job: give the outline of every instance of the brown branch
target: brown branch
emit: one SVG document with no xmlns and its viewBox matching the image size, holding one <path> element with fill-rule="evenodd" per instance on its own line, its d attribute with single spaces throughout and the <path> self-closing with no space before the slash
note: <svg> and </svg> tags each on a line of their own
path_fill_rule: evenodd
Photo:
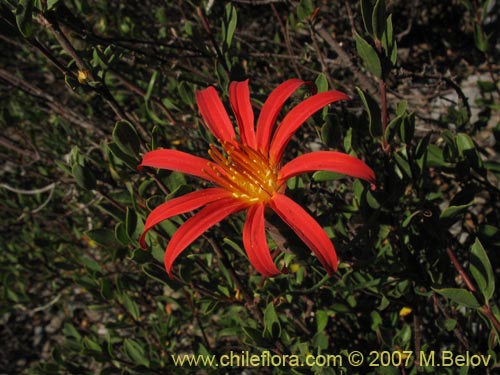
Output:
<svg viewBox="0 0 500 375">
<path fill-rule="evenodd" d="M 146 95 L 146 91 L 131 82 L 122 75 L 115 70 L 110 70 L 111 73 L 128 89 L 132 92 L 143 97 L 147 96 Z M 176 123 L 172 115 L 168 109 L 161 101 L 157 96 L 151 96 L 151 100 L 156 103 L 168 119 L 172 126 Z"/>
<path fill-rule="evenodd" d="M 353 74 L 359 85 L 366 91 L 371 94 L 376 100 L 379 97 L 376 95 L 377 89 L 367 78 L 355 65 L 349 56 L 340 45 L 321 24 L 317 24 L 315 28 L 315 32 L 329 45 L 338 56 L 342 62 L 343 66 L 350 70 Z"/>
<path fill-rule="evenodd" d="M 22 149 L 17 146 L 11 142 L 2 135 L 0 135 L 0 146 L 2 146 L 15 152 L 18 154 L 29 158 L 35 160 L 39 159 L 39 156 L 34 152 L 27 150 Z"/>
<path fill-rule="evenodd" d="M 469 290 L 474 293 L 476 289 L 469 277 L 466 273 L 458 260 L 455 255 L 452 249 L 448 247 L 446 250 L 447 253 L 455 268 L 459 274 Z"/>
<path fill-rule="evenodd" d="M 62 48 L 63 48 L 75 62 L 79 70 L 87 73 L 90 81 L 99 81 L 97 79 L 84 61 L 79 55 L 59 25 L 56 20 L 50 20 L 41 15 L 39 17 L 40 23 L 48 29 L 53 35 Z M 103 85 L 99 88 L 93 88 L 96 92 L 102 96 L 118 117 L 120 119 L 129 120 L 135 124 L 134 118 L 126 113 L 119 105 L 114 98 L 105 85 Z"/>
<path fill-rule="evenodd" d="M 49 108 L 51 110 L 57 113 L 69 122 L 79 126 L 88 131 L 91 131 L 98 135 L 104 136 L 103 131 L 81 117 L 77 114 L 68 110 L 67 106 L 57 102 L 53 96 L 32 85 L 21 78 L 14 75 L 6 70 L 0 68 L 0 79 L 6 82 L 12 86 L 21 90 L 27 94 L 35 98 L 43 101 Z"/>
<path fill-rule="evenodd" d="M 294 55 L 291 45 L 289 36 L 288 27 L 288 23 L 286 27 L 285 27 L 277 10 L 274 4 L 272 3 L 271 2 L 271 6 L 273 13 L 277 20 L 283 36 L 285 43 L 286 48 L 290 57 L 293 57 Z M 301 74 L 299 68 L 295 59 L 292 59 L 292 62 L 297 78 L 302 79 Z"/>
</svg>

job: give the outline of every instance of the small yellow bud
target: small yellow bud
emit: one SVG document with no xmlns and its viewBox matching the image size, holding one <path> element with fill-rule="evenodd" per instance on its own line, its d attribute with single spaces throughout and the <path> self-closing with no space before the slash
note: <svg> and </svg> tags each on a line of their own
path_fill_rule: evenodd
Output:
<svg viewBox="0 0 500 375">
<path fill-rule="evenodd" d="M 410 307 L 403 307 L 400 311 L 399 313 L 400 317 L 405 317 L 410 314 L 411 314 L 412 310 Z"/>
<path fill-rule="evenodd" d="M 86 84 L 88 80 L 89 76 L 89 72 L 86 70 L 79 70 L 77 75 L 77 79 L 80 84 Z"/>
<path fill-rule="evenodd" d="M 243 300 L 242 299 L 241 291 L 237 288 L 235 290 L 235 299 L 239 301 Z"/>
<path fill-rule="evenodd" d="M 301 264 L 294 263 L 289 266 L 290 271 L 294 273 L 298 272 L 301 266 L 299 265 Z"/>
</svg>

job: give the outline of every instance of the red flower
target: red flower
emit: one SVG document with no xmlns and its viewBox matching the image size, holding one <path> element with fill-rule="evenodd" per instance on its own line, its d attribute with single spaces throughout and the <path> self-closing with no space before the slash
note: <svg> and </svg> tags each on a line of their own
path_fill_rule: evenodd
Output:
<svg viewBox="0 0 500 375">
<path fill-rule="evenodd" d="M 251 263 L 262 275 L 271 276 L 281 273 L 274 263 L 266 240 L 264 212 L 266 206 L 271 207 L 285 223 L 289 225 L 317 257 L 329 274 L 337 270 L 338 262 L 334 246 L 321 226 L 299 205 L 285 195 L 286 181 L 296 175 L 317 170 L 331 171 L 364 179 L 374 184 L 375 174 L 363 161 L 343 153 L 332 151 L 319 151 L 301 155 L 281 167 L 281 160 L 285 147 L 298 128 L 314 113 L 328 104 L 341 100 L 347 100 L 348 96 L 338 91 L 330 91 L 313 95 L 296 106 L 288 113 L 272 133 L 280 110 L 288 98 L 305 82 L 297 79 L 290 79 L 277 87 L 265 101 L 255 128 L 254 115 L 250 100 L 248 81 L 231 83 L 229 93 L 231 106 L 237 122 L 239 133 L 239 138 L 215 89 L 211 87 L 196 93 L 197 104 L 207 127 L 221 143 L 220 149 L 211 144 L 208 152 L 212 161 L 172 149 L 155 150 L 145 154 L 140 167 L 144 166 L 167 169 L 182 172 L 208 180 L 216 186 L 184 195 L 162 204 L 152 211 L 146 221 L 140 244 L 144 249 L 146 233 L 160 222 L 174 216 L 203 207 L 200 211 L 186 221 L 172 237 L 166 249 L 164 261 L 167 272 L 171 276 L 173 263 L 180 253 L 205 231 L 228 216 L 239 211 L 246 210 L 246 218 L 243 229 L 243 243 Z"/>
</svg>

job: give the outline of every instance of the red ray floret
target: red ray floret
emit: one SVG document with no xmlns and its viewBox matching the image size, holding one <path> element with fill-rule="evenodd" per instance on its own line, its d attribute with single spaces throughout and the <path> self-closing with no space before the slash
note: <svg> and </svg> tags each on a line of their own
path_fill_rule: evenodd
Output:
<svg viewBox="0 0 500 375">
<path fill-rule="evenodd" d="M 164 261 L 166 269 L 170 277 L 172 277 L 171 269 L 174 262 L 181 252 L 202 234 L 211 227 L 224 219 L 228 216 L 234 213 L 242 210 L 248 206 L 248 204 L 231 198 L 223 198 L 206 206 L 180 226 L 170 240 L 165 253 Z"/>
<path fill-rule="evenodd" d="M 195 93 L 197 103 L 201 114 L 207 126 L 212 133 L 219 140 L 233 143 L 236 137 L 235 135 L 234 128 L 216 90 L 212 87 L 208 87 L 208 88 Z"/>
<path fill-rule="evenodd" d="M 320 170 L 334 172 L 349 176 L 366 180 L 373 184 L 375 183 L 375 175 L 372 169 L 366 165 L 363 161 L 359 159 L 344 153 L 332 151 L 317 151 L 296 157 L 282 167 L 279 172 L 278 183 L 281 184 L 290 178 L 300 174 Z"/>
<path fill-rule="evenodd" d="M 285 117 L 276 130 L 273 137 L 269 151 L 269 157 L 273 163 L 278 164 L 286 146 L 293 135 L 302 124 L 317 111 L 327 105 L 340 100 L 347 100 L 350 98 L 345 94 L 338 91 L 329 91 L 314 95 L 294 107 Z"/>
<path fill-rule="evenodd" d="M 334 247 L 331 241 L 321 226 L 299 205 L 283 194 L 276 193 L 270 202 L 271 208 L 279 215 L 282 220 L 290 226 L 299 237 L 311 250 L 314 253 L 329 275 L 336 271 L 338 266 L 338 261 Z"/>
<path fill-rule="evenodd" d="M 248 145 L 253 148 L 255 148 L 256 143 L 254 123 L 254 113 L 251 105 L 249 88 L 248 84 L 248 80 L 241 82 L 231 82 L 229 89 L 230 103 L 236 119 L 240 133 L 241 142 Z"/>
<path fill-rule="evenodd" d="M 139 170 L 146 166 L 150 167 L 170 170 L 188 174 L 208 180 L 212 180 L 210 178 L 203 170 L 208 168 L 209 160 L 186 153 L 181 151 L 169 149 L 160 149 L 158 150 L 150 151 L 145 154 L 141 163 L 139 166 Z"/>
<path fill-rule="evenodd" d="M 197 191 L 175 198 L 164 203 L 155 208 L 148 216 L 141 236 L 139 242 L 142 248 L 146 248 L 145 238 L 146 234 L 156 225 L 165 220 L 177 215 L 191 211 L 220 199 L 229 197 L 230 193 L 226 190 L 221 188 L 209 188 Z"/>
<path fill-rule="evenodd" d="M 289 79 L 273 90 L 264 103 L 257 122 L 256 132 L 257 140 L 257 146 L 260 151 L 267 154 L 273 128 L 275 124 L 280 111 L 286 101 L 299 87 L 305 83 L 304 81 L 297 79 Z"/>
<path fill-rule="evenodd" d="M 269 277 L 274 276 L 280 273 L 280 271 L 275 265 L 271 256 L 265 233 L 264 214 L 265 204 L 256 204 L 248 208 L 247 215 L 243 230 L 243 243 L 250 262 L 255 268 L 259 272 L 263 275 Z"/>
</svg>

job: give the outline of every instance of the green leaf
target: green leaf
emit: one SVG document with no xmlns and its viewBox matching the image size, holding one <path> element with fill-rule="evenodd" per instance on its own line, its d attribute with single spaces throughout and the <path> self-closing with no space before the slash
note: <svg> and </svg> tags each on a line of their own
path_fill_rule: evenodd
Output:
<svg viewBox="0 0 500 375">
<path fill-rule="evenodd" d="M 96 184 L 96 179 L 94 175 L 91 170 L 87 167 L 82 166 L 79 164 L 74 164 L 72 168 L 72 174 L 75 180 L 79 186 L 87 190 L 91 190 L 95 188 Z"/>
<path fill-rule="evenodd" d="M 386 9 L 384 0 L 377 0 L 373 9 L 372 16 L 372 23 L 373 33 L 376 38 L 381 39 L 384 32 L 386 28 Z"/>
<path fill-rule="evenodd" d="M 494 293 L 495 289 L 495 279 L 492 266 L 487 254 L 479 240 L 477 238 L 471 248 L 471 256 L 469 269 L 479 289 L 485 298 L 486 301 L 490 300 Z"/>
<path fill-rule="evenodd" d="M 434 291 L 438 293 L 456 303 L 470 308 L 479 308 L 480 305 L 475 296 L 470 292 L 464 289 L 458 288 L 451 288 L 435 289 L 433 288 Z"/>
<path fill-rule="evenodd" d="M 367 33 L 373 36 L 372 17 L 373 12 L 373 8 L 371 2 L 371 0 L 360 0 L 360 4 L 362 17 L 364 26 Z"/>
<path fill-rule="evenodd" d="M 226 17 L 226 21 L 224 25 L 225 32 L 224 37 L 225 46 L 226 50 L 230 47 L 232 42 L 233 36 L 237 26 L 237 12 L 235 7 L 230 3 L 228 3 L 225 8 Z"/>
<path fill-rule="evenodd" d="M 368 123 L 370 134 L 374 137 L 378 137 L 382 135 L 381 115 L 381 111 L 378 104 L 369 94 L 365 94 L 359 87 L 356 87 L 356 90 L 364 105 L 368 116 Z"/>
<path fill-rule="evenodd" d="M 278 338 L 281 334 L 281 325 L 277 314 L 275 310 L 272 301 L 267 306 L 264 312 L 264 334 L 268 334 L 271 337 Z"/>
<path fill-rule="evenodd" d="M 440 215 L 440 220 L 447 220 L 454 219 L 458 216 L 467 211 L 467 208 L 471 206 L 474 202 L 474 200 L 472 200 L 472 201 L 466 204 L 460 205 L 456 205 L 450 206 L 443 210 Z"/>
<path fill-rule="evenodd" d="M 114 229 L 114 231 L 115 239 L 121 244 L 125 246 L 129 244 L 130 240 L 126 232 L 126 228 L 125 223 L 121 222 L 120 222 L 118 223 L 117 223 Z"/>
<path fill-rule="evenodd" d="M 138 135 L 136 131 L 131 123 L 125 120 L 120 120 L 116 122 L 112 135 L 113 140 L 120 149 L 124 153 L 130 156 L 134 156 L 138 154 L 140 150 L 140 141 Z"/>
<path fill-rule="evenodd" d="M 183 81 L 181 81 L 177 87 L 177 90 L 181 99 L 184 103 L 188 105 L 192 105 L 195 101 L 195 99 L 193 93 L 194 92 L 187 82 Z"/>
<path fill-rule="evenodd" d="M 476 148 L 474 143 L 470 136 L 464 133 L 458 133 L 455 140 L 456 142 L 457 147 L 460 153 L 461 154 L 462 154 L 467 151 L 471 150 L 475 150 Z"/>
<path fill-rule="evenodd" d="M 115 235 L 112 230 L 106 229 L 96 229 L 88 231 L 85 234 L 92 240 L 99 244 L 103 246 L 109 247 L 117 245 L 116 244 Z"/>
<path fill-rule="evenodd" d="M 107 146 L 112 155 L 122 162 L 127 166 L 133 170 L 137 172 L 137 168 L 138 162 L 135 158 L 124 152 L 122 150 L 115 142 L 111 142 L 107 144 Z"/>
<path fill-rule="evenodd" d="M 129 338 L 125 338 L 124 343 L 124 351 L 128 358 L 134 362 L 134 364 L 141 365 L 149 367 L 149 361 L 146 357 L 144 348 L 137 342 Z"/>
<path fill-rule="evenodd" d="M 30 38 L 33 32 L 32 15 L 34 4 L 34 0 L 20 0 L 17 6 L 16 11 L 16 22 L 20 32 L 26 38 Z"/>
<path fill-rule="evenodd" d="M 325 73 L 320 73 L 317 77 L 315 81 L 315 85 L 317 89 L 318 93 L 324 92 L 328 90 L 328 81 L 326 77 Z"/>
<path fill-rule="evenodd" d="M 323 310 L 319 310 L 316 314 L 316 318 L 317 332 L 321 332 L 322 331 L 326 328 L 328 321 L 329 317 L 329 313 L 327 311 Z"/>
<path fill-rule="evenodd" d="M 131 299 L 129 295 L 125 293 L 122 293 L 119 297 L 120 302 L 122 303 L 125 308 L 131 315 L 134 319 L 138 319 L 140 315 L 139 307 L 135 301 Z"/>
<path fill-rule="evenodd" d="M 487 36 L 479 23 L 475 23 L 474 26 L 474 39 L 476 47 L 482 52 L 487 52 L 490 48 L 489 40 L 489 36 Z"/>
<path fill-rule="evenodd" d="M 137 215 L 135 211 L 127 207 L 126 218 L 126 232 L 131 241 L 137 241 L 141 234 L 144 228 L 144 225 L 141 218 Z"/>
<path fill-rule="evenodd" d="M 167 121 L 162 119 L 155 113 L 151 107 L 151 98 L 156 81 L 159 75 L 158 71 L 154 71 L 151 77 L 147 88 L 146 95 L 144 96 L 145 104 L 146 111 L 149 117 L 156 123 L 163 125 L 167 125 L 170 123 Z"/>
<path fill-rule="evenodd" d="M 297 7 L 297 16 L 299 21 L 301 21 L 309 17 L 310 17 L 314 10 L 314 7 L 311 1 L 312 0 L 301 0 Z"/>
<path fill-rule="evenodd" d="M 328 171 L 317 171 L 313 173 L 312 177 L 314 181 L 319 182 L 323 182 L 327 181 L 338 180 L 346 177 L 344 176 L 346 175 L 342 174 Z"/>
<path fill-rule="evenodd" d="M 381 38 L 382 46 L 384 50 L 387 57 L 391 56 L 395 42 L 393 33 L 392 14 L 387 17 L 385 29 L 383 33 Z M 394 66 L 395 62 L 394 63 L 391 62 Z"/>
<path fill-rule="evenodd" d="M 382 69 L 380 59 L 377 53 L 373 47 L 356 32 L 354 35 L 358 54 L 361 58 L 367 70 L 379 78 L 383 77 L 382 76 Z"/>
</svg>

